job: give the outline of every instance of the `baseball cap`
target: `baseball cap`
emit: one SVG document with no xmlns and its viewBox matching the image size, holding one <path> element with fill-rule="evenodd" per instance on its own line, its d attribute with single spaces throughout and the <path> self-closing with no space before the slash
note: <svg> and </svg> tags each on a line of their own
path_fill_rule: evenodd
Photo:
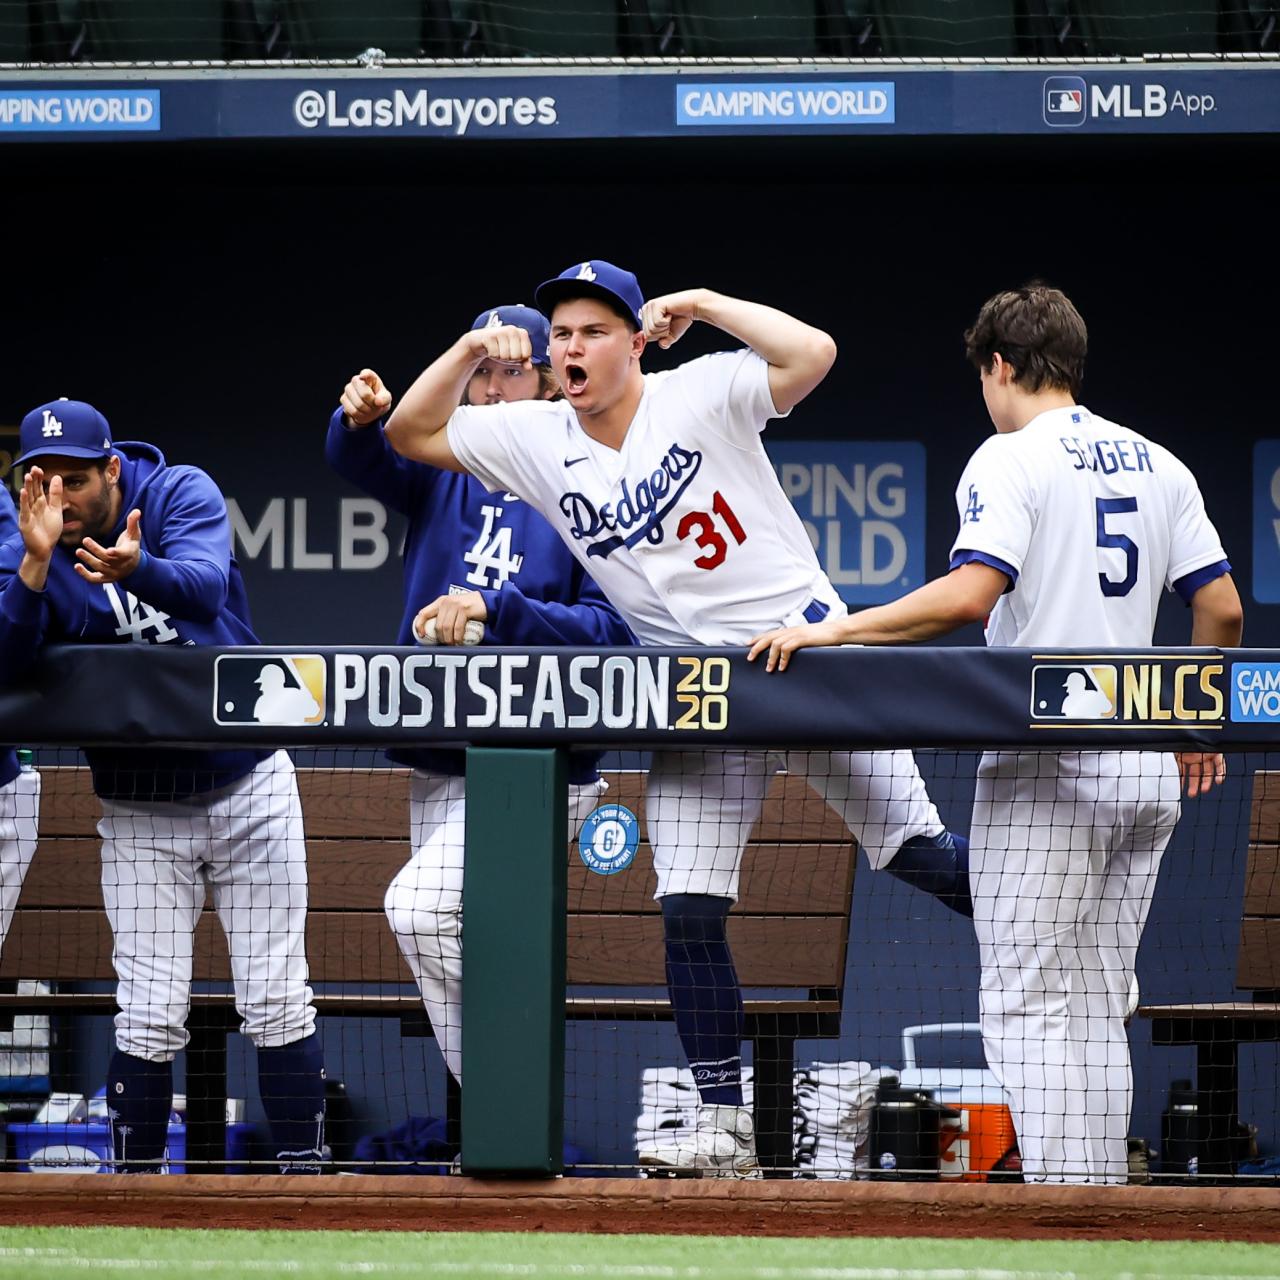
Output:
<svg viewBox="0 0 1280 1280">
<path fill-rule="evenodd" d="M 529 336 L 532 348 L 532 364 L 549 364 L 548 346 L 549 342 L 549 325 L 545 316 L 533 308 L 520 304 L 491 308 L 479 315 L 471 327 L 472 331 L 506 325 L 512 325 L 525 329 Z"/>
<path fill-rule="evenodd" d="M 642 327 L 641 315 L 644 299 L 636 275 L 604 260 L 589 260 L 570 267 L 556 277 L 541 284 L 535 292 L 535 300 L 542 313 L 549 317 L 558 302 L 567 297 L 592 296 L 600 297 L 637 326 Z"/>
<path fill-rule="evenodd" d="M 33 409 L 23 419 L 20 426 L 20 454 L 14 465 L 42 456 L 57 456 L 81 458 L 108 458 L 111 453 L 111 434 L 107 420 L 98 410 L 84 402 L 62 398 Z"/>
</svg>

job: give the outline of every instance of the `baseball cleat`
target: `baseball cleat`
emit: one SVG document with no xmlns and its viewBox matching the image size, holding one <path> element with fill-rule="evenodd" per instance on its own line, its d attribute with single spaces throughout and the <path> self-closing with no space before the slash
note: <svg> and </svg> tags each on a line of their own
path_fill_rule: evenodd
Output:
<svg viewBox="0 0 1280 1280">
<path fill-rule="evenodd" d="M 696 1131 L 686 1142 L 638 1153 L 640 1166 L 678 1176 L 715 1177 L 755 1179 L 763 1176 L 757 1160 L 753 1120 L 748 1108 L 729 1105 L 709 1105 L 699 1107 Z"/>
</svg>

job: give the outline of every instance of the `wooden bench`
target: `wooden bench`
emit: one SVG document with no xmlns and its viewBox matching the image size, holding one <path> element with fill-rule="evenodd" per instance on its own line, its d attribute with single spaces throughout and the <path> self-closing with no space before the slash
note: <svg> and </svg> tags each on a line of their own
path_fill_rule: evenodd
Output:
<svg viewBox="0 0 1280 1280">
<path fill-rule="evenodd" d="M 795 1039 L 838 1037 L 856 848 L 844 827 L 801 777 L 777 777 L 747 853 L 740 899 L 730 919 L 730 935 L 742 987 L 769 990 L 769 997 L 746 1000 L 746 1034 L 753 1046 L 756 1115 L 762 1163 L 776 1169 L 791 1166 Z M 320 1015 L 401 1018 L 405 1034 L 431 1034 L 425 1012 L 383 914 L 384 889 L 408 857 L 408 771 L 396 769 L 299 769 L 311 887 L 306 947 Z M 68 991 L 67 985 L 112 982 L 111 939 L 99 885 L 98 803 L 83 768 L 45 768 L 39 843 L 0 962 L 0 980 L 41 978 L 59 985 L 46 996 L 0 994 L 0 1010 L 60 1014 L 114 1013 L 114 991 Z M 626 988 L 666 988 L 661 916 L 647 843 L 628 872 L 606 877 L 587 870 L 570 842 L 566 1016 L 610 1022 L 670 1020 L 666 995 L 626 996 Z M 219 1163 L 225 1159 L 226 1034 L 238 1025 L 230 990 L 225 939 L 208 904 L 197 931 L 187 1060 L 188 1160 Z M 613 774 L 607 801 L 625 804 L 643 818 L 643 774 Z"/>
<path fill-rule="evenodd" d="M 1240 990 L 1253 993 L 1250 1001 L 1140 1007 L 1138 1015 L 1151 1020 L 1153 1044 L 1196 1046 L 1198 1087 L 1201 1110 L 1209 1114 L 1209 1150 L 1200 1163 L 1200 1174 L 1234 1174 L 1241 1143 L 1238 1136 L 1238 1064 L 1240 1044 L 1280 1041 L 1280 773 L 1259 771 L 1254 777 L 1236 984 Z"/>
</svg>

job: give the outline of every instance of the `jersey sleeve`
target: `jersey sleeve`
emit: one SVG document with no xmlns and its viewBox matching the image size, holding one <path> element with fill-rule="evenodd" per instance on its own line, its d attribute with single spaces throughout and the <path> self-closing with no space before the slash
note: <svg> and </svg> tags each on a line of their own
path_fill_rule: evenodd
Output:
<svg viewBox="0 0 1280 1280">
<path fill-rule="evenodd" d="M 21 538 L 16 535 L 0 545 L 0 686 L 9 687 L 19 682 L 33 664 L 44 641 L 49 617 L 49 590 L 33 591 L 19 577 L 18 570 L 26 550 Z"/>
<path fill-rule="evenodd" d="M 547 442 L 549 423 L 537 411 L 538 402 L 480 406 L 463 406 L 454 411 L 446 426 L 448 443 L 457 460 L 483 484 L 488 492 L 509 491 L 538 508 L 538 470 L 533 445 Z"/>
<path fill-rule="evenodd" d="M 676 378 L 692 413 L 731 443 L 748 444 L 755 442 L 771 418 L 785 417 L 775 407 L 768 381 L 769 365 L 757 352 L 747 348 L 738 351 L 710 354 L 682 365 L 671 376 Z"/>
<path fill-rule="evenodd" d="M 1231 571 L 1220 537 L 1207 515 L 1198 485 L 1190 470 L 1179 460 L 1168 453 L 1168 458 L 1178 478 L 1175 494 L 1175 505 L 1170 514 L 1170 545 L 1166 586 L 1175 591 L 1188 603 L 1201 586 Z"/>
<path fill-rule="evenodd" d="M 973 455 L 957 486 L 956 498 L 960 527 L 951 551 L 950 566 L 953 570 L 963 564 L 977 561 L 994 567 L 1008 576 L 1012 588 L 1021 573 L 1035 524 L 1034 492 L 1031 482 L 1019 460 L 1003 447 L 1005 442 L 997 437 L 985 442 Z"/>
<path fill-rule="evenodd" d="M 332 414 L 326 438 L 325 457 L 331 468 L 342 477 L 401 514 L 412 515 L 421 503 L 428 499 L 443 473 L 437 469 L 405 458 L 396 453 L 386 441 L 384 424 L 380 422 L 359 428 L 345 427 L 343 411 L 340 407 Z"/>
<path fill-rule="evenodd" d="M 499 643 L 529 645 L 628 646 L 638 643 L 624 621 L 596 584 L 575 562 L 566 588 L 564 601 L 538 599 L 522 593 L 514 582 L 508 581 L 499 589 L 483 589 L 479 592 L 485 601 L 493 634 Z"/>
<path fill-rule="evenodd" d="M 218 618 L 226 605 L 230 580 L 231 528 L 225 500 L 213 480 L 200 469 L 188 466 L 169 467 L 162 484 L 153 486 L 143 510 L 141 524 L 147 545 L 126 585 L 141 600 L 176 617 L 210 623 Z"/>
</svg>

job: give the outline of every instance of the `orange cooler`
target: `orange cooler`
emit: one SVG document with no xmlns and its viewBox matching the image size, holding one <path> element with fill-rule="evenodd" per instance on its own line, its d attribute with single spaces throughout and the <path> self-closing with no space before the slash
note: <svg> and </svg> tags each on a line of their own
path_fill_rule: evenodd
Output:
<svg viewBox="0 0 1280 1280">
<path fill-rule="evenodd" d="M 943 1122 L 939 1146 L 940 1177 L 944 1180 L 986 1181 L 988 1173 L 1017 1141 L 1004 1092 L 988 1069 L 954 1067 L 918 1067 L 916 1041 L 933 1036 L 981 1035 L 979 1023 L 942 1023 L 906 1027 L 903 1032 L 903 1068 L 899 1076 L 903 1087 L 929 1091 L 937 1102 L 960 1112 L 958 1119 Z"/>
</svg>

